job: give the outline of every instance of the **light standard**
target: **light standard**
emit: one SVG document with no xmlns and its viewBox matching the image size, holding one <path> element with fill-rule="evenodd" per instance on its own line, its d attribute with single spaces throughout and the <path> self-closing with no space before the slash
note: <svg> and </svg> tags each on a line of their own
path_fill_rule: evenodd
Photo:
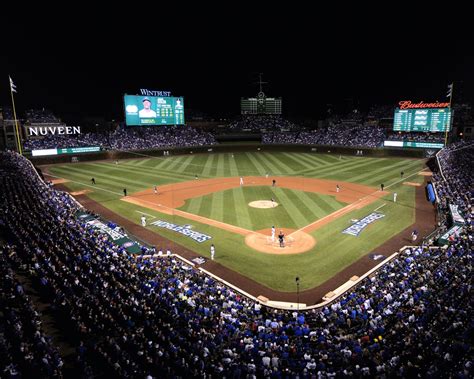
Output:
<svg viewBox="0 0 474 379">
<path fill-rule="evenodd" d="M 299 314 L 299 279 L 300 281 L 299 277 L 297 277 L 295 278 L 297 289 L 297 311 Z"/>
</svg>

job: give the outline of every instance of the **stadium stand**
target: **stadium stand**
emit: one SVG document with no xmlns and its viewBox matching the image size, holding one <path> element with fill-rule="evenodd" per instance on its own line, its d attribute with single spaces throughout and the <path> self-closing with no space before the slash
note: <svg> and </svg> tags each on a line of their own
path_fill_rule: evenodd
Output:
<svg viewBox="0 0 474 379">
<path fill-rule="evenodd" d="M 434 181 L 441 201 L 457 203 L 465 217 L 463 226 L 444 247 L 426 245 L 406 249 L 375 274 L 365 279 L 350 291 L 323 308 L 304 312 L 292 312 L 270 309 L 239 294 L 175 257 L 133 256 L 73 216 L 79 207 L 70 196 L 42 182 L 26 159 L 14 153 L 2 153 L 0 162 L 2 191 L 0 195 L 0 225 L 9 237 L 9 246 L 3 249 L 1 259 L 9 264 L 25 264 L 56 307 L 68 317 L 69 326 L 77 341 L 77 363 L 82 372 L 88 375 L 103 373 L 110 376 L 160 378 L 193 377 L 269 378 L 392 377 L 472 377 L 473 287 L 472 217 L 473 179 L 472 171 L 473 145 L 456 145 L 441 152 L 438 157 L 440 172 L 435 174 Z M 21 355 L 2 362 L 4 369 L 22 370 Z M 14 282 L 1 283 L 9 292 Z M 40 355 L 34 355 L 33 361 L 41 366 Z"/>
<path fill-rule="evenodd" d="M 444 133 L 433 133 L 411 132 L 391 132 L 387 134 L 387 140 L 398 141 L 422 142 L 444 143 Z"/>
<path fill-rule="evenodd" d="M 190 127 L 176 126 L 163 127 L 165 128 L 149 127 L 140 127 L 124 129 L 119 129 L 113 132 L 103 133 L 85 133 L 78 135 L 49 135 L 44 138 L 35 140 L 26 140 L 24 146 L 25 150 L 90 146 L 99 146 L 105 149 L 128 150 L 140 150 L 166 147 L 201 146 L 213 145 L 217 142 L 210 133 L 204 132 Z"/>
<path fill-rule="evenodd" d="M 385 133 L 383 129 L 375 126 L 353 125 L 335 124 L 324 128 L 322 128 L 311 131 L 305 131 L 289 133 L 284 133 L 276 132 L 263 134 L 262 139 L 262 143 L 269 144 L 295 144 L 318 145 L 348 146 L 353 147 L 380 147 L 383 143 Z"/>
<path fill-rule="evenodd" d="M 46 109 L 42 108 L 43 109 L 31 109 L 26 111 L 25 113 L 26 119 L 26 121 L 32 123 L 48 123 L 46 124 L 61 123 L 60 119 L 55 116 L 52 112 Z"/>
<path fill-rule="evenodd" d="M 0 349 L 0 362 L 1 376 L 10 378 L 27 377 L 60 377 L 63 363 L 58 350 L 52 345 L 51 340 L 42 329 L 42 324 L 40 315 L 25 292 L 23 287 L 15 278 L 14 272 L 9 262 L 9 255 L 14 253 L 13 247 L 8 246 L 0 247 Z"/>
<path fill-rule="evenodd" d="M 231 122 L 227 127 L 230 131 L 251 131 L 255 132 L 266 131 L 297 130 L 301 128 L 301 127 L 295 124 L 290 121 L 285 119 L 280 115 L 270 115 L 243 115 L 238 119 Z"/>
</svg>

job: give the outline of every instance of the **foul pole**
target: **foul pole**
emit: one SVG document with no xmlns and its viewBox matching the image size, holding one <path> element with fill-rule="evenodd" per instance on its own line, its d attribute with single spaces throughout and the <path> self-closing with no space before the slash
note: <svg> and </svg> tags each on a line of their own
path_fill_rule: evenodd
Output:
<svg viewBox="0 0 474 379">
<path fill-rule="evenodd" d="M 19 154 L 22 155 L 22 151 L 21 138 L 19 133 L 18 122 L 16 114 L 16 110 L 15 105 L 13 92 L 16 92 L 16 90 L 12 80 L 9 76 L 10 84 L 11 96 L 12 102 L 12 106 L 14 115 L 15 127 L 16 140 L 18 151 Z"/>
</svg>

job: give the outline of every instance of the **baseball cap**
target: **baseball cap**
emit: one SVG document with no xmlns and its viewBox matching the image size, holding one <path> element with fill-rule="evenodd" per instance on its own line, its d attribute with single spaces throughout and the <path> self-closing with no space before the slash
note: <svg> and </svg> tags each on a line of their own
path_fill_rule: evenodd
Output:
<svg viewBox="0 0 474 379">
<path fill-rule="evenodd" d="M 142 102 L 147 101 L 151 102 L 151 101 L 148 97 L 144 97 L 142 100 Z"/>
</svg>

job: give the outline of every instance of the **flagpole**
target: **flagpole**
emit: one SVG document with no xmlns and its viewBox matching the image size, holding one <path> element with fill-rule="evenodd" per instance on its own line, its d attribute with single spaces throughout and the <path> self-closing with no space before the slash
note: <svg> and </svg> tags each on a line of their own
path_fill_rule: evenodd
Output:
<svg viewBox="0 0 474 379">
<path fill-rule="evenodd" d="M 20 155 L 22 155 L 22 151 L 21 140 L 19 133 L 18 125 L 18 121 L 16 116 L 16 112 L 14 99 L 12 86 L 10 84 L 12 103 L 13 108 L 15 123 L 15 127 L 18 151 Z"/>
<path fill-rule="evenodd" d="M 448 131 L 451 126 L 453 118 L 453 115 L 451 107 L 452 107 L 452 99 L 454 86 L 454 82 L 451 83 L 450 96 L 449 106 L 450 114 L 450 125 L 447 126 L 445 134 L 445 147 L 447 146 L 448 132 Z"/>
</svg>

